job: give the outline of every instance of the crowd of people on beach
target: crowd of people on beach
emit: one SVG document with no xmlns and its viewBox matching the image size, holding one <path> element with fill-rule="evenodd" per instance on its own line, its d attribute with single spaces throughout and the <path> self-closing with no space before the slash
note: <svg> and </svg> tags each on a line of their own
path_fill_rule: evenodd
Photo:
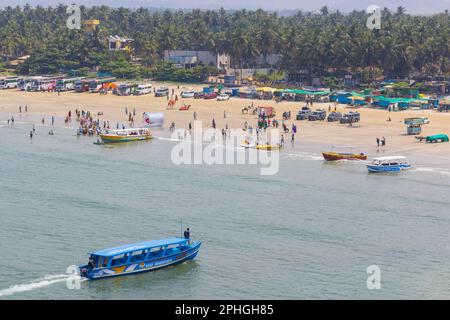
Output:
<svg viewBox="0 0 450 320">
<path fill-rule="evenodd" d="M 65 126 L 71 123 L 74 116 L 76 120 L 78 124 L 77 135 L 98 135 L 111 129 L 124 129 L 128 126 L 135 127 L 137 113 L 135 108 L 131 109 L 124 107 L 124 111 L 126 118 L 124 119 L 127 126 L 123 123 L 116 122 L 115 126 L 108 120 L 99 121 L 99 117 L 104 113 L 98 112 L 95 120 L 90 111 L 75 109 L 74 114 L 69 110 L 64 120 Z M 242 109 L 252 110 L 252 114 L 258 115 L 257 120 L 254 126 L 250 125 L 247 119 L 245 120 L 242 129 L 246 132 L 252 134 L 254 130 L 258 138 L 269 129 L 279 129 L 281 132 L 279 146 L 285 145 L 285 135 L 289 133 L 291 142 L 294 143 L 298 128 L 294 122 L 288 124 L 287 119 L 290 119 L 290 112 L 288 117 L 283 116 L 280 120 L 276 119 L 272 114 L 266 115 L 265 111 L 259 112 L 259 108 L 254 106 L 253 102 L 247 107 Z M 230 131 L 228 123 L 225 123 L 224 127 L 220 128 L 223 138 L 226 139 Z M 376 138 L 377 147 L 382 147 L 386 146 L 386 137 Z M 18 110 L 19 114 L 26 113 L 30 110 L 27 105 L 19 105 Z M 226 110 L 223 110 L 223 118 L 226 121 L 232 117 Z M 212 129 L 217 129 L 217 123 L 214 117 L 210 121 Z M 169 128 L 170 133 L 175 131 L 175 122 L 171 121 Z M 179 99 L 175 94 L 175 90 L 171 88 L 171 97 L 175 96 L 175 102 Z M 14 115 L 7 120 L 7 124 L 14 124 Z M 198 117 L 198 111 L 193 111 L 193 118 L 195 122 Z M 307 106 L 313 106 L 313 99 L 305 101 Z M 34 135 L 36 129 L 33 124 L 33 129 L 30 133 L 30 138 Z M 55 122 L 55 116 L 51 116 L 51 125 L 54 126 Z M 330 104 L 327 111 L 336 110 L 336 103 L 333 109 Z M 192 123 L 188 122 L 188 131 L 192 131 Z M 41 118 L 42 125 L 45 125 L 45 118 Z M 54 134 L 53 130 L 48 134 Z"/>
</svg>

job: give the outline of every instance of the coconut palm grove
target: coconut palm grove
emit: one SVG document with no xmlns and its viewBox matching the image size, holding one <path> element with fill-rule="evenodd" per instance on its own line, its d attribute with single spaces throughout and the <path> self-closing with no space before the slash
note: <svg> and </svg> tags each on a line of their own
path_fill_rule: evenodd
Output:
<svg viewBox="0 0 450 320">
<path fill-rule="evenodd" d="M 280 58 L 272 68 L 274 77 L 280 73 L 301 73 L 328 79 L 343 73 L 358 73 L 366 81 L 380 75 L 402 78 L 414 75 L 445 76 L 450 73 L 450 17 L 448 11 L 426 16 L 408 14 L 403 6 L 394 11 L 381 9 L 381 28 L 372 30 L 365 25 L 369 15 L 364 11 L 355 11 L 348 13 L 330 10 L 326 7 L 315 13 L 299 11 L 280 13 L 261 10 L 167 10 L 114 8 L 105 6 L 80 7 L 83 20 L 96 19 L 101 23 L 94 30 L 70 29 L 65 25 L 68 18 L 67 6 L 45 7 L 21 6 L 0 9 L 0 71 L 8 71 L 8 62 L 22 56 L 30 55 L 28 59 L 11 71 L 20 74 L 47 74 L 61 72 L 85 73 L 93 70 L 106 72 L 122 78 L 154 77 L 169 80 L 203 81 L 206 76 L 221 73 L 215 67 L 201 65 L 189 70 L 177 70 L 169 63 L 163 63 L 163 50 L 205 50 L 229 55 L 232 68 L 251 68 L 256 58 L 277 54 Z M 105 39 L 110 35 L 120 35 L 134 39 L 132 52 L 109 53 Z"/>
</svg>

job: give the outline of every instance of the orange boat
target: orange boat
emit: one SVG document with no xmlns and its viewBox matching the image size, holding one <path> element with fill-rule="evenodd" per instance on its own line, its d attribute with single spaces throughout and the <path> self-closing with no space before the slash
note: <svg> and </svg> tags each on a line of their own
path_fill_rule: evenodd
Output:
<svg viewBox="0 0 450 320">
<path fill-rule="evenodd" d="M 348 153 L 330 152 L 323 152 L 322 154 L 325 160 L 328 161 L 347 160 L 366 160 L 368 156 L 363 153 Z"/>
</svg>

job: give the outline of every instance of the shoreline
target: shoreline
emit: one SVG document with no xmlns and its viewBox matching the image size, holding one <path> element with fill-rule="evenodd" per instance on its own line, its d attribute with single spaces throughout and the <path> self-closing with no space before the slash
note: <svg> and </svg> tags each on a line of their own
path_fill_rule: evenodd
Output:
<svg viewBox="0 0 450 320">
<path fill-rule="evenodd" d="M 450 143 L 428 144 L 424 142 L 417 142 L 414 136 L 406 135 L 406 127 L 403 123 L 403 118 L 415 116 L 426 116 L 430 120 L 429 124 L 423 126 L 422 135 L 450 133 L 450 113 L 440 113 L 429 110 L 412 110 L 393 112 L 364 107 L 357 109 L 361 116 L 361 121 L 352 127 L 334 122 L 319 121 L 295 120 L 296 113 L 306 103 L 284 101 L 280 103 L 269 100 L 255 100 L 231 97 L 228 101 L 197 99 L 179 99 L 174 109 L 167 110 L 167 98 L 155 98 L 153 94 L 138 96 L 121 96 L 68 92 L 61 93 L 25 92 L 12 89 L 0 91 L 0 123 L 7 126 L 7 119 L 13 117 L 18 121 L 41 126 L 40 118 L 44 117 L 47 125 L 53 115 L 58 126 L 64 126 L 64 119 L 70 109 L 74 115 L 75 109 L 91 111 L 94 121 L 98 118 L 101 124 L 109 119 L 111 129 L 115 129 L 117 123 L 128 125 L 128 118 L 125 113 L 125 107 L 131 112 L 136 109 L 135 128 L 141 124 L 143 112 L 162 112 L 166 115 L 164 129 L 160 131 L 165 136 L 170 137 L 168 125 L 174 120 L 177 128 L 187 128 L 189 122 L 193 121 L 193 111 L 197 113 L 197 120 L 203 121 L 204 128 L 210 127 L 213 117 L 219 130 L 227 126 L 232 129 L 242 128 L 245 121 L 256 128 L 257 116 L 242 114 L 241 109 L 247 105 L 273 106 L 276 111 L 276 118 L 281 123 L 281 116 L 284 111 L 291 111 L 292 119 L 284 121 L 289 129 L 294 123 L 298 129 L 295 139 L 294 149 L 319 153 L 332 150 L 333 146 L 352 146 L 356 152 L 364 152 L 371 158 L 381 155 L 404 155 L 408 157 L 422 159 L 426 162 L 450 166 Z M 176 85 L 172 85 L 169 90 L 173 88 L 178 96 L 184 87 L 198 90 L 203 86 L 181 85 L 178 90 Z M 334 103 L 314 103 L 312 109 L 323 108 L 328 111 L 329 106 L 334 110 Z M 344 113 L 356 109 L 337 104 L 337 111 Z M 386 137 L 386 146 L 377 148 L 375 139 Z M 178 108 L 182 103 L 191 104 L 190 111 L 179 111 Z M 19 105 L 28 106 L 28 112 L 19 113 Z M 289 132 L 285 137 L 286 145 L 291 145 Z M 77 128 L 73 115 L 70 126 Z M 162 83 L 152 83 L 156 88 Z M 103 112 L 102 116 L 97 116 L 97 112 Z M 222 115 L 226 112 L 226 118 Z M 388 116 L 392 121 L 388 122 Z"/>
</svg>

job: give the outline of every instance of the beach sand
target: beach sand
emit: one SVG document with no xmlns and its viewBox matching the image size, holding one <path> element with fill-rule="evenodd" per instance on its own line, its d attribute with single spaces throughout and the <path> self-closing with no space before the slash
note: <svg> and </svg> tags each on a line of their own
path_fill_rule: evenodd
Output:
<svg viewBox="0 0 450 320">
<path fill-rule="evenodd" d="M 69 110 L 90 110 L 95 120 L 98 111 L 104 114 L 97 118 L 102 122 L 108 119 L 111 123 L 111 128 L 115 128 L 117 122 L 128 125 L 125 107 L 130 111 L 136 110 L 135 127 L 142 123 L 142 112 L 164 112 L 166 129 L 173 120 L 178 128 L 187 128 L 189 122 L 193 120 L 193 111 L 197 113 L 197 120 L 202 120 L 205 127 L 210 127 L 214 117 L 218 130 L 224 128 L 227 123 L 230 128 L 242 128 L 245 121 L 256 128 L 257 116 L 250 114 L 242 114 L 242 108 L 252 104 L 256 106 L 273 106 L 277 114 L 276 118 L 280 123 L 283 111 L 291 111 L 292 119 L 285 121 L 289 129 L 294 122 L 298 129 L 295 146 L 299 150 L 320 152 L 332 150 L 333 146 L 353 146 L 355 152 L 366 152 L 369 156 L 394 155 L 418 156 L 440 165 L 448 164 L 450 159 L 450 143 L 439 143 L 431 144 L 417 142 L 414 136 L 406 135 L 406 126 L 402 123 L 405 117 L 427 116 L 431 122 L 423 126 L 421 135 L 425 135 L 445 133 L 450 135 L 450 113 L 442 113 L 427 110 L 391 112 L 363 107 L 358 109 L 361 115 L 361 121 L 352 127 L 334 122 L 318 121 L 295 121 L 295 115 L 305 102 L 285 102 L 277 103 L 273 101 L 232 98 L 228 101 L 222 101 L 199 99 L 180 99 L 173 110 L 167 110 L 167 97 L 157 98 L 152 94 L 140 96 L 120 96 L 89 93 L 64 92 L 60 94 L 43 92 L 23 92 L 16 90 L 1 90 L 0 95 L 0 122 L 4 123 L 12 116 L 20 120 L 19 107 L 27 105 L 28 109 L 27 115 L 45 117 L 47 125 L 51 121 L 50 117 L 54 115 L 61 126 Z M 170 93 L 173 87 L 179 98 L 183 87 L 201 91 L 202 86 L 180 84 L 179 88 L 173 84 L 168 84 Z M 312 109 L 325 108 L 328 112 L 328 107 L 334 108 L 334 103 L 314 103 Z M 386 137 L 386 146 L 378 148 L 376 144 L 376 138 Z M 344 105 L 337 105 L 337 111 L 346 112 L 354 109 Z M 190 111 L 178 111 L 179 106 L 184 103 L 191 105 Z M 290 134 L 286 134 L 285 141 L 290 141 Z M 154 83 L 158 88 L 163 83 Z M 72 120 L 72 125 L 77 126 L 76 122 Z M 26 112 L 22 107 L 22 116 Z M 36 127 L 41 123 L 35 121 Z M 224 120 L 224 110 L 227 116 Z M 390 117 L 392 121 L 386 121 Z"/>
</svg>

